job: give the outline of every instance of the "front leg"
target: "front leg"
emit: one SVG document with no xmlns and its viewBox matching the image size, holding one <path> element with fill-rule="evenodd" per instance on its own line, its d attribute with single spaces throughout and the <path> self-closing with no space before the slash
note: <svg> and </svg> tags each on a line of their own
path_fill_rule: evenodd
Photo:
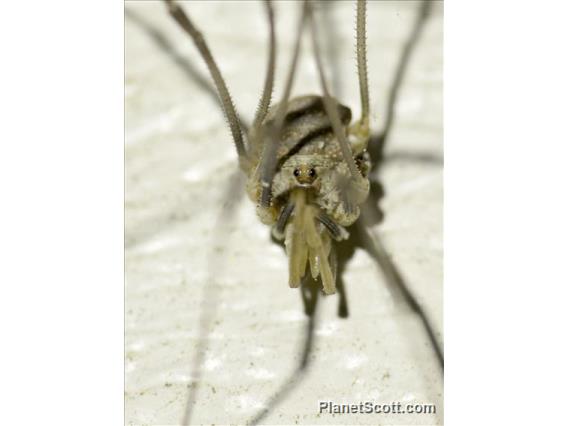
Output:
<svg viewBox="0 0 568 426">
<path fill-rule="evenodd" d="M 284 234 L 287 223 L 294 210 L 295 206 L 292 202 L 287 203 L 281 210 L 276 223 L 272 229 L 272 234 L 277 240 L 281 240 L 284 238 Z"/>
<path fill-rule="evenodd" d="M 320 212 L 318 216 L 317 215 L 317 220 L 325 227 L 331 236 L 334 240 L 339 241 L 347 239 L 349 235 L 348 231 L 343 227 L 332 220 L 326 213 Z"/>
</svg>

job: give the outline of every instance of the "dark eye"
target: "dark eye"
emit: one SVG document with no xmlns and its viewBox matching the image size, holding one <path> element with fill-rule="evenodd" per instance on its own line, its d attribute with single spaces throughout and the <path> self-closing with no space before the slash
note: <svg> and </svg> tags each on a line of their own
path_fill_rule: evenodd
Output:
<svg viewBox="0 0 568 426">
<path fill-rule="evenodd" d="M 294 169 L 293 173 L 294 175 L 294 176 L 298 177 L 300 174 L 300 170 L 298 169 Z"/>
<path fill-rule="evenodd" d="M 311 168 L 312 169 L 309 169 L 308 173 L 309 177 L 315 177 L 316 173 L 315 169 Z"/>
</svg>

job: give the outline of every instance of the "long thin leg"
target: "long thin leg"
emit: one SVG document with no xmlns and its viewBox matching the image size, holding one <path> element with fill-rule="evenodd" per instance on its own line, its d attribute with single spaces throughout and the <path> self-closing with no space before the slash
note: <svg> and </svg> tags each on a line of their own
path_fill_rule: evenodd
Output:
<svg viewBox="0 0 568 426">
<path fill-rule="evenodd" d="M 333 221 L 328 215 L 323 212 L 320 212 L 316 219 L 325 226 L 328 231 L 333 239 L 337 241 L 345 240 L 349 237 L 349 233 L 344 228 Z"/>
<path fill-rule="evenodd" d="M 301 38 L 307 16 L 308 2 L 304 1 L 300 19 L 298 25 L 296 40 L 291 64 L 287 79 L 283 97 L 279 104 L 275 119 L 275 124 L 268 130 L 260 167 L 260 182 L 262 187 L 260 201 L 260 206 L 266 208 L 270 206 L 272 187 L 272 179 L 275 173 L 277 157 L 277 149 L 281 131 L 285 116 L 288 101 L 291 91 L 295 75 L 301 44 Z"/>
<path fill-rule="evenodd" d="M 366 0 L 357 0 L 357 30 L 356 28 L 357 39 L 356 45 L 357 49 L 357 62 L 361 104 L 361 118 L 359 124 L 361 133 L 363 133 L 361 136 L 369 137 L 369 97 L 367 71 L 366 40 Z"/>
<path fill-rule="evenodd" d="M 200 31 L 194 26 L 192 22 L 182 9 L 172 0 L 164 0 L 167 4 L 170 15 L 175 19 L 185 32 L 189 34 L 204 60 L 214 81 L 219 96 L 222 104 L 225 115 L 228 121 L 233 140 L 242 166 L 246 165 L 247 154 L 238 118 L 231 97 L 224 80 Z"/>
<path fill-rule="evenodd" d="M 275 238 L 280 239 L 284 238 L 284 233 L 290 217 L 295 208 L 295 204 L 291 202 L 281 209 L 277 222 L 273 229 L 273 234 Z"/>
<path fill-rule="evenodd" d="M 369 182 L 365 179 L 356 165 L 351 148 L 347 140 L 345 130 L 341 123 L 337 109 L 337 103 L 335 99 L 330 96 L 324 73 L 318 41 L 314 16 L 311 7 L 308 7 L 308 14 L 310 19 L 312 40 L 318 73 L 323 94 L 324 107 L 329 118 L 333 129 L 334 134 L 339 144 L 343 159 L 349 170 L 350 178 L 340 177 L 337 183 L 343 202 L 347 207 L 359 204 L 367 198 L 369 191 Z"/>
<path fill-rule="evenodd" d="M 274 20 L 274 11 L 270 0 L 266 0 L 265 2 L 269 25 L 269 57 L 263 90 L 255 116 L 253 123 L 254 130 L 256 131 L 264 119 L 268 111 L 272 95 L 275 71 L 276 49 L 275 27 Z"/>
<path fill-rule="evenodd" d="M 311 7 L 307 7 L 311 26 L 311 33 L 315 56 L 321 87 L 324 95 L 323 97 L 325 110 L 330 119 L 334 133 L 339 143 L 343 158 L 347 165 L 354 181 L 360 181 L 362 176 L 356 165 L 349 145 L 337 111 L 337 102 L 330 96 L 325 76 L 323 70 L 319 46 L 317 38 L 316 27 Z"/>
<path fill-rule="evenodd" d="M 223 107 L 216 90 L 207 77 L 197 70 L 191 61 L 179 52 L 171 41 L 156 27 L 131 10 L 130 8 L 125 7 L 125 19 L 130 21 L 141 28 L 158 47 L 162 51 L 197 85 L 221 107 L 221 111 L 223 111 Z M 248 132 L 249 124 L 243 120 L 237 109 L 237 115 L 241 128 L 245 134 Z"/>
</svg>

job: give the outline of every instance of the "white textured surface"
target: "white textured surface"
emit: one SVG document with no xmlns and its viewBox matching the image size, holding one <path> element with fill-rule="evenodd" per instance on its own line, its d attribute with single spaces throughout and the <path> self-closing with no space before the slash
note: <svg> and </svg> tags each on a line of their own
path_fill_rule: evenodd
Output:
<svg viewBox="0 0 568 426">
<path fill-rule="evenodd" d="M 298 291 L 287 288 L 287 260 L 281 248 L 270 242 L 269 230 L 256 219 L 254 207 L 244 196 L 234 209 L 222 239 L 215 237 L 215 226 L 228 185 L 236 169 L 236 155 L 218 105 L 155 41 L 139 20 L 158 30 L 177 52 L 207 78 L 206 70 L 189 39 L 176 27 L 160 2 L 127 2 L 126 32 L 126 424 L 180 424 L 184 412 L 192 370 L 192 362 L 199 339 L 199 316 L 204 308 L 203 295 L 211 297 L 204 305 L 213 313 L 201 370 L 202 379 L 191 423 L 242 424 L 251 420 L 290 376 L 298 365 L 306 320 Z M 438 424 L 442 422 L 442 381 L 437 362 L 418 318 L 392 299 L 383 277 L 366 251 L 358 250 L 344 272 L 350 313 L 347 319 L 337 317 L 337 296 L 321 298 L 309 368 L 293 389 L 262 421 L 269 424 Z M 386 151 L 387 160 L 380 174 L 386 194 L 381 203 L 386 219 L 376 227 L 392 258 L 432 322 L 438 340 L 442 342 L 442 164 L 403 159 L 409 152 L 442 157 L 442 6 L 436 3 L 412 56 L 396 103 L 396 115 Z M 193 2 L 184 6 L 203 32 L 222 71 L 240 112 L 247 121 L 251 120 L 262 85 L 266 59 L 266 28 L 262 6 L 254 2 Z M 387 96 L 402 49 L 410 33 L 420 4 L 409 2 L 370 2 L 368 13 L 369 74 L 374 131 L 379 131 L 384 124 Z M 340 75 L 339 99 L 358 114 L 359 106 L 353 44 L 354 6 L 341 1 L 332 8 Z M 373 401 L 378 403 L 409 402 L 437 404 L 437 415 L 318 414 L 318 400 L 341 402 Z M 295 25 L 296 8 L 288 2 L 276 3 L 279 49 L 276 98 L 281 92 Z M 304 54 L 293 93 L 300 94 L 318 91 L 312 58 Z M 212 274 L 212 252 L 220 262 Z"/>
</svg>

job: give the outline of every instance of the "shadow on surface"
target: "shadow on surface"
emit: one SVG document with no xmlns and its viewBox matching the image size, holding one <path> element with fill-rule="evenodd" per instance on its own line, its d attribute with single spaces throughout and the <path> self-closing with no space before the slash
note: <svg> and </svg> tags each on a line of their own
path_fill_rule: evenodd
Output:
<svg viewBox="0 0 568 426">
<path fill-rule="evenodd" d="M 341 79 L 340 64 L 340 58 L 338 54 L 338 49 L 341 45 L 341 41 L 336 30 L 337 26 L 337 21 L 335 18 L 335 12 L 336 2 L 333 1 L 318 3 L 318 5 L 321 9 L 321 19 L 323 30 L 323 37 L 322 37 L 324 56 L 329 66 L 329 79 L 332 92 L 337 99 L 341 99 L 343 94 Z"/>
<path fill-rule="evenodd" d="M 308 321 L 305 328 L 303 341 L 300 353 L 300 361 L 297 367 L 284 383 L 270 399 L 265 407 L 251 420 L 246 424 L 256 425 L 260 423 L 267 415 L 283 401 L 284 401 L 294 388 L 297 387 L 306 374 L 309 366 L 309 358 L 314 342 L 314 331 L 317 318 L 317 306 L 321 284 L 319 281 L 315 281 L 306 275 L 300 288 L 305 311 L 308 317 Z"/>
<path fill-rule="evenodd" d="M 156 45 L 163 52 L 182 70 L 188 78 L 196 84 L 210 97 L 219 105 L 219 111 L 222 112 L 223 108 L 215 89 L 210 82 L 210 78 L 202 75 L 188 59 L 179 53 L 171 42 L 155 27 L 139 15 L 128 8 L 125 8 L 125 19 L 131 22 L 143 30 Z M 243 133 L 247 134 L 249 126 L 241 117 L 241 115 L 237 112 Z M 167 15 L 167 12 L 164 5 L 164 14 Z"/>
<path fill-rule="evenodd" d="M 376 263 L 386 278 L 389 289 L 395 300 L 403 299 L 412 312 L 418 316 L 430 343 L 440 367 L 442 374 L 444 370 L 444 360 L 442 347 L 439 343 L 432 326 L 425 312 L 412 293 L 397 267 L 390 258 L 378 234 L 367 228 L 364 223 L 359 223 L 356 227 L 353 237 L 353 246 L 357 245 L 364 248 L 371 257 Z"/>
<path fill-rule="evenodd" d="M 427 165 L 439 166 L 443 166 L 444 162 L 443 157 L 439 154 L 428 152 L 417 152 L 395 151 L 391 151 L 383 156 L 383 164 L 387 163 L 396 162 L 406 162 L 421 163 Z"/>
<path fill-rule="evenodd" d="M 125 21 L 130 22 L 142 30 L 156 46 L 161 51 L 173 61 L 184 73 L 188 79 L 194 83 L 213 100 L 219 105 L 219 111 L 222 117 L 222 105 L 213 86 L 210 82 L 210 77 L 202 75 L 192 63 L 191 61 L 177 51 L 175 47 L 169 39 L 157 28 L 137 13 L 125 6 Z M 129 249 L 145 242 L 157 234 L 166 227 L 181 223 L 186 219 L 179 216 L 180 205 L 175 205 L 171 208 L 135 226 L 126 224 L 125 241 L 125 249 Z M 237 113 L 242 128 L 246 135 L 248 131 L 249 125 Z M 168 16 L 166 9 L 164 5 L 164 16 Z"/>
<path fill-rule="evenodd" d="M 406 73 L 410 59 L 416 45 L 419 40 L 426 22 L 430 15 L 432 7 L 432 2 L 428 0 L 424 0 L 421 4 L 409 37 L 404 45 L 388 95 L 386 118 L 383 130 L 380 134 L 372 137 L 369 143 L 368 150 L 372 160 L 372 171 L 377 170 L 383 161 L 386 144 L 395 119 L 395 109 L 400 89 Z"/>
<path fill-rule="evenodd" d="M 229 230 L 235 216 L 234 212 L 239 202 L 243 199 L 244 187 L 244 176 L 240 170 L 236 170 L 229 176 L 224 195 L 225 201 L 217 218 L 209 253 L 208 266 L 208 273 L 201 304 L 199 322 L 199 336 L 191 366 L 191 379 L 182 422 L 184 426 L 190 424 L 198 394 L 201 378 L 201 367 L 207 347 L 207 338 L 209 330 L 217 311 L 218 299 L 218 286 L 215 282 L 215 277 L 223 270 L 223 260 L 217 252 L 216 248 L 220 243 L 227 244 L 229 237 Z"/>
<path fill-rule="evenodd" d="M 389 93 L 387 115 L 384 129 L 380 134 L 371 138 L 368 151 L 371 157 L 372 169 L 370 174 L 371 188 L 369 197 L 362 207 L 360 220 L 349 229 L 351 236 L 348 240 L 338 245 L 338 287 L 344 288 L 343 275 L 346 266 L 357 248 L 362 248 L 370 255 L 384 275 L 392 294 L 403 300 L 407 305 L 419 318 L 431 344 L 442 373 L 444 369 L 444 361 L 442 348 L 436 337 L 431 324 L 426 314 L 410 290 L 402 275 L 389 256 L 379 236 L 370 229 L 381 222 L 385 216 L 379 205 L 385 194 L 384 188 L 380 182 L 377 175 L 382 165 L 388 157 L 384 154 L 389 135 L 395 119 L 395 107 L 400 89 L 413 51 L 418 41 L 431 10 L 432 5 L 431 1 L 424 1 L 421 5 L 409 37 L 404 46 Z M 435 164 L 442 164 L 443 160 L 434 154 L 424 153 L 416 155 L 398 153 L 398 159 L 403 159 Z M 340 304 L 339 313 L 342 317 L 342 308 Z M 396 155 L 391 155 L 390 159 L 397 159 Z"/>
</svg>

